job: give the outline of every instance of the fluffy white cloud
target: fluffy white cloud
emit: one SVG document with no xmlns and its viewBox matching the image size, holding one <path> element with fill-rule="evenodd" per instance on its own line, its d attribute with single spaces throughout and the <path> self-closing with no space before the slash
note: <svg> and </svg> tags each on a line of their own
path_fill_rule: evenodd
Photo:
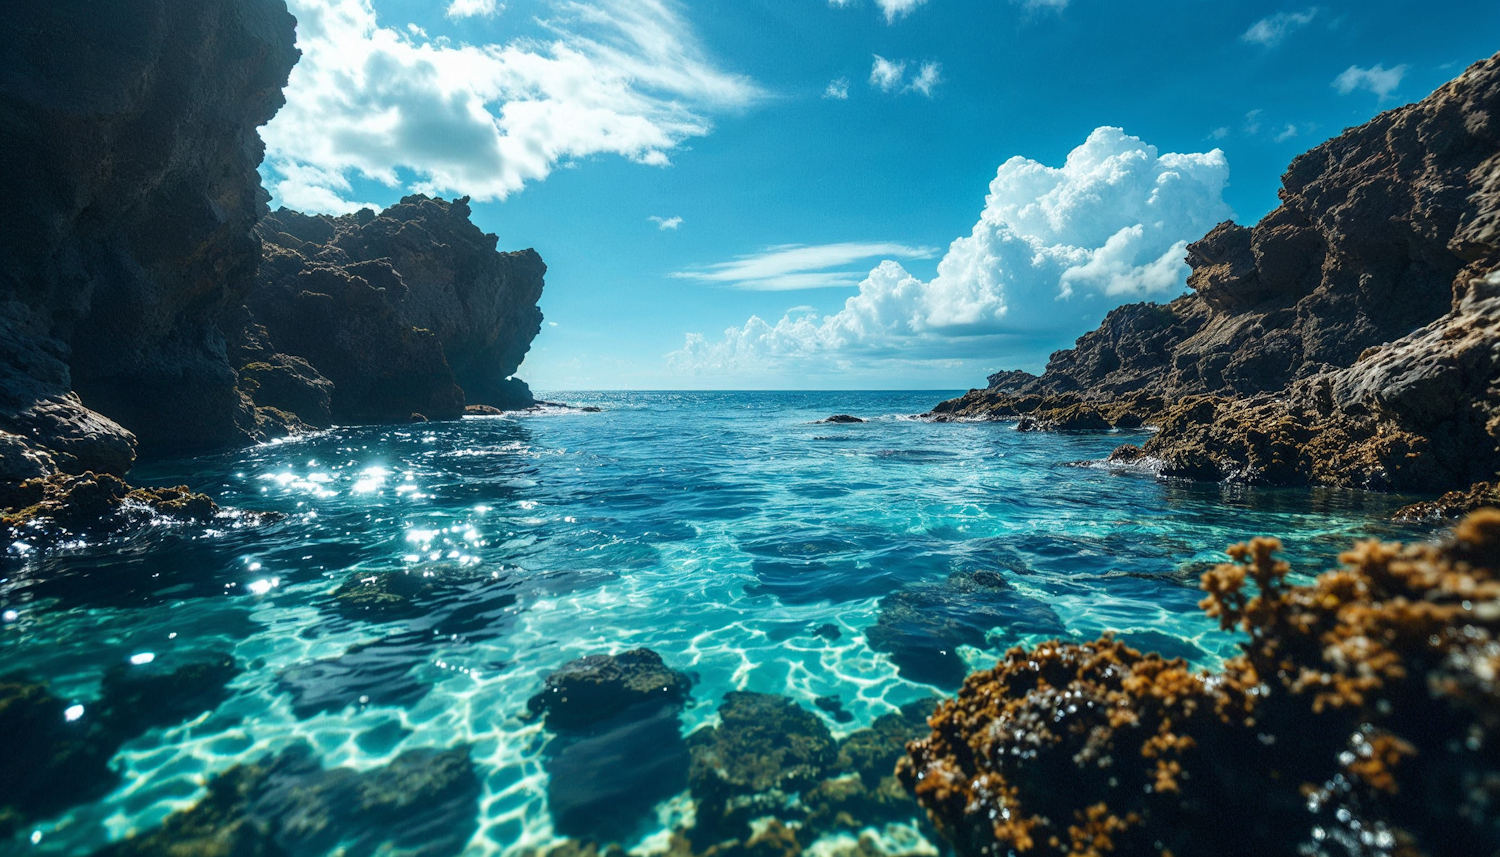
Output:
<svg viewBox="0 0 1500 857">
<path fill-rule="evenodd" d="M 841 77 L 829 82 L 822 96 L 827 99 L 842 100 L 847 100 L 849 96 L 849 79 Z"/>
<path fill-rule="evenodd" d="M 856 262 L 885 256 L 909 259 L 935 258 L 939 251 L 931 247 L 918 247 L 886 242 L 843 242 L 822 245 L 787 245 L 771 247 L 759 253 L 740 257 L 728 262 L 717 263 L 674 273 L 674 277 L 708 283 L 728 285 L 742 289 L 767 291 L 835 287 L 852 287 L 860 282 L 864 270 L 830 270 L 844 268 Z"/>
<path fill-rule="evenodd" d="M 1358 89 L 1364 89 L 1375 94 L 1382 100 L 1387 98 L 1399 87 L 1409 67 L 1403 64 L 1387 70 L 1382 65 L 1378 64 L 1370 68 L 1363 68 L 1352 65 L 1338 76 L 1332 84 L 1340 93 L 1347 95 Z"/>
<path fill-rule="evenodd" d="M 870 77 L 870 84 L 886 92 L 891 92 L 899 88 L 904 80 L 906 65 L 904 61 L 894 62 L 875 54 Z"/>
<path fill-rule="evenodd" d="M 395 188 L 496 200 L 548 175 L 557 164 L 600 154 L 616 154 L 647 165 L 667 165 L 669 152 L 686 139 L 710 131 L 706 112 L 743 106 L 760 96 L 759 90 L 745 78 L 719 70 L 703 54 L 692 32 L 668 0 L 602 0 L 594 4 L 556 0 L 546 40 L 520 39 L 505 44 L 459 45 L 379 24 L 369 0 L 290 0 L 303 56 L 291 74 L 286 105 L 262 132 L 267 145 L 266 177 L 273 192 L 287 203 L 330 212 L 353 210 L 361 204 L 348 198 L 350 177 L 358 175 Z"/>
<path fill-rule="evenodd" d="M 446 16 L 454 19 L 479 16 L 493 16 L 504 8 L 497 0 L 452 0 L 445 12 Z"/>
<path fill-rule="evenodd" d="M 657 224 L 659 230 L 666 231 L 678 229 L 683 222 L 683 218 L 679 216 L 674 216 L 665 218 L 660 216 L 653 215 L 648 218 L 649 221 Z"/>
<path fill-rule="evenodd" d="M 1258 21 L 1251 25 L 1241 37 L 1243 41 L 1260 44 L 1267 47 L 1273 47 L 1278 44 L 1288 35 L 1312 22 L 1320 11 L 1316 6 L 1300 12 L 1281 12 Z"/>
<path fill-rule="evenodd" d="M 763 372 L 792 365 L 814 367 L 895 355 L 908 359 L 979 357 L 1001 340 L 1082 333 L 1088 319 L 1127 301 L 1172 298 L 1185 287 L 1185 245 L 1232 214 L 1222 196 L 1229 172 L 1224 153 L 1166 154 L 1115 127 L 1100 127 L 1057 168 L 1016 156 L 999 167 L 979 218 L 969 235 L 953 240 L 930 282 L 914 277 L 897 261 L 887 260 L 872 269 L 837 314 L 789 314 L 773 324 L 756 317 L 712 341 L 700 334 L 689 334 L 683 348 L 667 356 L 675 370 L 693 372 Z"/>
</svg>

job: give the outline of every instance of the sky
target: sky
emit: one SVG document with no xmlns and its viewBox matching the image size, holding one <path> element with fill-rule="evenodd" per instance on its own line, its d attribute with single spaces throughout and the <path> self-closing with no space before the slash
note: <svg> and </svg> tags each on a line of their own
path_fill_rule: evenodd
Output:
<svg viewBox="0 0 1500 857">
<path fill-rule="evenodd" d="M 1417 100 L 1500 48 L 1500 4 L 1489 0 L 1368 0 L 1311 5 L 1228 0 L 433 0 L 290 0 L 303 57 L 291 75 L 286 106 L 262 132 L 268 151 L 261 173 L 275 205 L 328 214 L 388 206 L 410 193 L 472 198 L 473 220 L 505 249 L 535 248 L 547 263 L 543 327 L 518 375 L 537 389 L 965 389 L 1001 369 L 1036 370 L 1121 303 L 1169 300 L 1186 290 L 1185 246 L 1226 218 L 1250 225 L 1276 206 L 1280 176 L 1294 156 L 1383 111 Z"/>
</svg>

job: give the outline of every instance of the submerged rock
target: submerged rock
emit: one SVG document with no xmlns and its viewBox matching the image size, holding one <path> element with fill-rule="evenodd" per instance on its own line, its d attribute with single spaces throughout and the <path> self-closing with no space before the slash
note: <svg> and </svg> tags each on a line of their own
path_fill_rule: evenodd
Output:
<svg viewBox="0 0 1500 857">
<path fill-rule="evenodd" d="M 656 652 L 640 648 L 615 655 L 592 655 L 570 662 L 546 678 L 543 690 L 527 703 L 532 715 L 544 714 L 547 727 L 558 734 L 546 747 L 543 764 L 548 773 L 548 805 L 556 827 L 561 833 L 605 840 L 624 840 L 647 817 L 655 804 L 680 792 L 688 783 L 689 750 L 681 734 L 680 712 L 689 695 L 691 681 L 685 674 L 669 669 Z"/>
<path fill-rule="evenodd" d="M 351 706 L 362 707 L 370 705 L 406 707 L 422 699 L 430 691 L 430 685 L 411 674 L 414 669 L 429 660 L 431 648 L 430 634 L 415 632 L 353 646 L 337 657 L 315 660 L 286 668 L 277 675 L 277 687 L 291 695 L 294 715 L 304 718 L 323 712 L 339 712 Z"/>
<path fill-rule="evenodd" d="M 877 624 L 865 630 L 866 641 L 872 649 L 889 654 L 905 679 L 947 688 L 959 686 L 968 668 L 957 648 L 963 646 L 984 647 L 988 634 L 997 628 L 1012 634 L 1061 634 L 1065 630 L 1057 614 L 1044 603 L 1012 592 L 1000 575 L 986 570 L 970 574 L 958 573 L 941 582 L 908 584 L 881 599 Z"/>
<path fill-rule="evenodd" d="M 131 857 L 151 855 L 284 855 L 288 857 L 317 857 L 337 847 L 349 854 L 397 853 L 414 857 L 448 857 L 459 853 L 478 829 L 477 804 L 481 786 L 466 746 L 444 751 L 428 748 L 404 750 L 389 765 L 360 773 L 347 768 L 322 769 L 306 745 L 299 745 L 274 756 L 232 768 L 209 782 L 207 795 L 192 808 L 172 814 L 157 830 L 131 836 L 96 852 L 99 857 Z"/>
<path fill-rule="evenodd" d="M 384 621 L 421 613 L 421 606 L 415 603 L 416 599 L 440 586 L 441 582 L 432 576 L 403 570 L 391 571 L 357 571 L 351 574 L 332 594 L 335 609 L 347 618 Z"/>
<path fill-rule="evenodd" d="M 720 724 L 703 728 L 687 737 L 692 759 L 688 785 L 697 807 L 693 839 L 700 845 L 743 837 L 748 821 L 783 809 L 788 801 L 825 778 L 836 757 L 836 746 L 830 731 L 820 718 L 783 696 L 739 691 L 728 693 L 719 708 Z"/>
<path fill-rule="evenodd" d="M 864 423 L 866 420 L 847 414 L 837 414 L 818 421 L 818 423 L 833 424 L 847 424 Z"/>
<path fill-rule="evenodd" d="M 1010 650 L 995 668 L 970 675 L 956 699 L 938 705 L 930 735 L 912 746 L 898 773 L 960 855 L 1078 854 L 1105 841 L 1118 854 L 1214 854 L 1232 857 L 1321 852 L 1331 846 L 1352 854 L 1488 854 L 1500 849 L 1500 833 L 1492 809 L 1500 798 L 1500 687 L 1500 511 L 1486 509 L 1462 521 L 1445 544 L 1398 545 L 1364 541 L 1342 556 L 1343 565 L 1306 585 L 1291 585 L 1275 539 L 1257 539 L 1229 550 L 1234 560 L 1204 575 L 1204 609 L 1227 630 L 1240 628 L 1249 636 L 1243 652 L 1216 674 L 1193 672 L 1185 662 L 1142 653 L 1108 637 L 1087 644 L 1052 643 Z"/>
<path fill-rule="evenodd" d="M 543 690 L 528 701 L 528 709 L 534 715 L 544 715 L 547 728 L 559 732 L 577 732 L 610 720 L 633 708 L 679 707 L 689 698 L 692 681 L 686 674 L 670 669 L 656 652 L 646 649 L 634 649 L 615 655 L 589 655 L 569 663 L 546 678 Z"/>
<path fill-rule="evenodd" d="M 0 734 L 11 736 L 5 753 L 0 753 L 0 842 L 26 821 L 53 815 L 69 807 L 98 797 L 114 786 L 118 778 L 108 764 L 123 743 L 153 728 L 175 725 L 219 706 L 227 697 L 226 685 L 240 672 L 233 659 L 225 656 L 206 662 L 189 664 L 169 672 L 138 667 L 116 667 L 105 674 L 99 701 L 76 705 L 53 695 L 46 685 L 15 674 L 0 678 Z"/>
</svg>

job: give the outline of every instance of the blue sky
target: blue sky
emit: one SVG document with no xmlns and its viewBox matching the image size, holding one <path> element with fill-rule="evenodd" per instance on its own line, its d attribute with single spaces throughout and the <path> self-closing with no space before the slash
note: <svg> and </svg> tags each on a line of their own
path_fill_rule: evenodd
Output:
<svg viewBox="0 0 1500 857">
<path fill-rule="evenodd" d="M 1036 369 L 1121 302 L 1170 299 L 1184 289 L 1180 247 L 1226 216 L 1250 224 L 1275 206 L 1279 177 L 1293 156 L 1386 109 L 1416 100 L 1500 46 L 1500 4 L 1489 2 L 1298 3 L 1086 0 L 511 0 L 291 0 L 304 56 L 288 90 L 289 105 L 265 131 L 269 158 L 262 172 L 277 204 L 321 212 L 391 204 L 410 191 L 473 196 L 474 220 L 508 248 L 536 247 L 550 266 L 542 306 L 548 320 L 519 374 L 540 389 L 965 388 L 1000 368 Z"/>
</svg>

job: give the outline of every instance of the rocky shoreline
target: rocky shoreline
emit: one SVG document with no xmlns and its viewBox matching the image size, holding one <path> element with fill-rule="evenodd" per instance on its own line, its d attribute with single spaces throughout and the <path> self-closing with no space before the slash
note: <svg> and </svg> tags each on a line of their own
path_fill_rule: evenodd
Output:
<svg viewBox="0 0 1500 857">
<path fill-rule="evenodd" d="M 1148 426 L 1159 429 L 1143 448 L 1165 476 L 1266 485 L 1317 485 L 1439 494 L 1490 481 L 1500 469 L 1500 165 L 1500 61 L 1500 56 L 1480 62 L 1421 102 L 1384 113 L 1295 159 L 1283 179 L 1282 205 L 1251 229 L 1227 221 L 1189 247 L 1190 293 L 1167 304 L 1135 304 L 1118 308 L 1071 349 L 1053 354 L 1043 374 L 996 372 L 987 387 L 935 406 L 930 419 L 1015 419 L 1023 430 L 1092 431 Z M 1445 516 L 1471 508 L 1448 501 Z"/>
<path fill-rule="evenodd" d="M 208 497 L 162 503 L 121 483 L 139 455 L 190 454 L 248 444 L 335 424 L 457 418 L 470 406 L 517 410 L 537 404 L 515 372 L 540 328 L 544 265 L 535 251 L 498 252 L 498 238 L 473 226 L 467 201 L 411 196 L 383 211 L 331 217 L 268 209 L 257 169 L 265 152 L 258 131 L 284 103 L 282 91 L 297 57 L 293 19 L 281 0 L 147 1 L 98 9 L 74 1 L 32 5 L 16 13 L 16 50 L 7 61 L 0 127 L 15 155 L 0 162 L 0 176 L 25 203 L 0 214 L 0 508 L 10 539 L 41 543 L 53 532 L 108 532 L 133 522 L 141 511 L 192 521 L 218 512 Z"/>
</svg>

